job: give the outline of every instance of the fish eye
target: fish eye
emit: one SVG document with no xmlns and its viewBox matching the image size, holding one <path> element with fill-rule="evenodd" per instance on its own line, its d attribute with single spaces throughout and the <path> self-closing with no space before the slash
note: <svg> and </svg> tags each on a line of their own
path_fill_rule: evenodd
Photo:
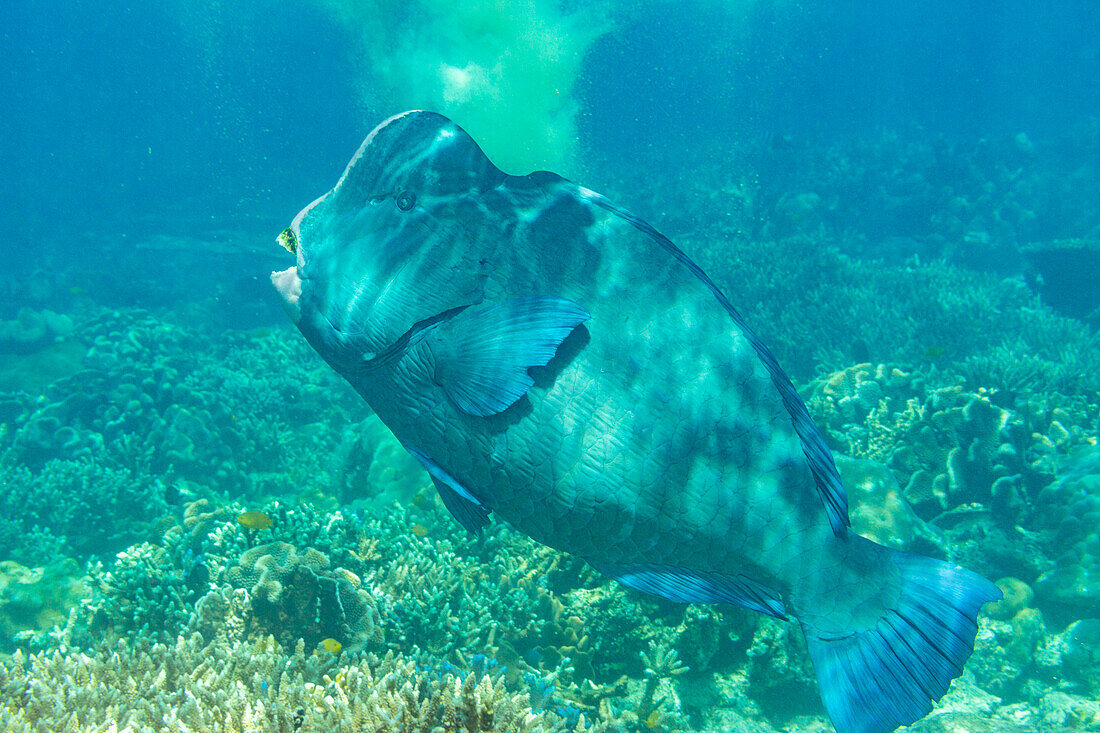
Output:
<svg viewBox="0 0 1100 733">
<path fill-rule="evenodd" d="M 395 200 L 398 208 L 403 211 L 408 211 L 416 204 L 416 197 L 414 193 L 407 191 L 405 191 L 398 194 Z"/>
</svg>

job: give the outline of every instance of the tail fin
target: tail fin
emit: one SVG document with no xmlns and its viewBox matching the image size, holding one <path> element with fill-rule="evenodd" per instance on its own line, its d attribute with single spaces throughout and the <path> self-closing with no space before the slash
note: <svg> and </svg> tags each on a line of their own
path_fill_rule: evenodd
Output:
<svg viewBox="0 0 1100 733">
<path fill-rule="evenodd" d="M 921 719 L 946 692 L 952 680 L 962 673 L 963 666 L 972 651 L 977 630 L 976 613 L 983 603 L 1001 598 L 1001 592 L 993 583 L 963 568 L 926 557 L 902 553 L 890 553 L 890 558 L 899 568 L 901 586 L 896 604 L 870 629 L 846 636 L 826 638 L 815 634 L 813 628 L 805 628 L 809 652 L 817 674 L 823 703 L 838 733 L 886 733 Z"/>
</svg>

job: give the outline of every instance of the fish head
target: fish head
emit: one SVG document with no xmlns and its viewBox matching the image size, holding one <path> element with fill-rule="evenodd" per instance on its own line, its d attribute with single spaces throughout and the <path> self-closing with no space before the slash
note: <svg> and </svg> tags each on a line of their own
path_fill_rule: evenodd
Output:
<svg viewBox="0 0 1100 733">
<path fill-rule="evenodd" d="M 393 116 L 374 129 L 359 148 L 334 188 L 302 210 L 279 236 L 277 242 L 297 257 L 295 266 L 270 277 L 289 315 L 318 351 L 337 368 L 349 359 L 366 360 L 387 348 L 417 322 L 449 309 L 481 302 L 483 279 L 477 268 L 479 236 L 471 222 L 477 218 L 477 198 L 507 179 L 459 126 L 436 112 L 412 111 Z"/>
</svg>

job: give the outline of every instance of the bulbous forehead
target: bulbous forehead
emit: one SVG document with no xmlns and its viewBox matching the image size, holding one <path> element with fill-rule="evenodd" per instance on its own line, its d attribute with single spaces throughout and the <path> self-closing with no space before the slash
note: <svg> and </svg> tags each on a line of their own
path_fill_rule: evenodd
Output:
<svg viewBox="0 0 1100 733">
<path fill-rule="evenodd" d="M 457 195 L 485 190 L 499 185 L 506 176 L 491 163 L 474 140 L 458 125 L 437 113 L 425 111 L 411 111 L 396 115 L 378 125 L 368 136 L 352 159 L 333 192 L 337 205 L 359 203 L 370 198 L 410 190 L 419 195 Z"/>
</svg>

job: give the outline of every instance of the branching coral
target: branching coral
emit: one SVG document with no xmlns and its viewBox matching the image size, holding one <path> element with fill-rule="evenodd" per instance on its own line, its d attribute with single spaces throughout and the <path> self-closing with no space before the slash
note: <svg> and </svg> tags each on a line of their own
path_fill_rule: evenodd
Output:
<svg viewBox="0 0 1100 733">
<path fill-rule="evenodd" d="M 563 733 L 567 727 L 559 715 L 531 711 L 526 692 L 509 689 L 501 679 L 485 675 L 442 673 L 400 656 L 368 657 L 335 666 L 331 657 L 310 653 L 302 642 L 290 653 L 269 637 L 249 644 L 205 643 L 200 636 L 180 637 L 171 644 L 137 645 L 124 642 L 92 653 L 17 655 L 0 667 L 0 724 L 13 733 L 73 730 L 84 732 L 166 729 L 186 733 L 266 730 L 285 733 L 342 730 L 392 731 L 396 733 L 429 733 L 438 728 L 467 733 L 502 731 L 529 733 Z M 587 727 L 582 715 L 573 730 L 599 732 L 602 726 Z"/>
<path fill-rule="evenodd" d="M 113 468 L 85 460 L 50 460 L 36 472 L 22 466 L 0 467 L 0 478 L 5 488 L 0 494 L 0 522 L 11 529 L 0 534 L 0 557 L 10 557 L 34 564 L 45 564 L 54 561 L 61 550 L 83 558 L 92 553 L 110 553 L 123 549 L 131 542 L 144 538 L 167 510 L 165 486 L 156 481 L 144 480 L 127 469 Z M 35 532 L 44 535 L 41 542 L 30 543 L 26 540 Z M 126 522 L 119 519 L 133 514 L 133 507 L 142 507 L 141 513 Z M 45 541 L 47 537 L 56 538 L 57 543 Z"/>
</svg>

